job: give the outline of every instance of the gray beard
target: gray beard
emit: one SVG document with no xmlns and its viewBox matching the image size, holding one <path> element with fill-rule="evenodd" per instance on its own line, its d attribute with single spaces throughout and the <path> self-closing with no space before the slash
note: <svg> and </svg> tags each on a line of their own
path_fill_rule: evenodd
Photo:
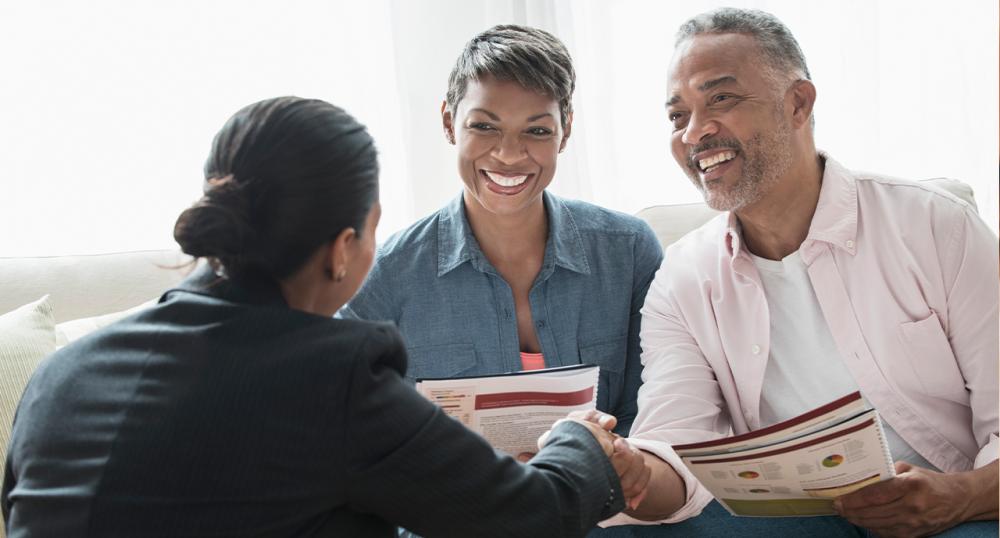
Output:
<svg viewBox="0 0 1000 538">
<path fill-rule="evenodd" d="M 742 177 L 732 186 L 720 191 L 709 192 L 704 187 L 697 172 L 689 169 L 688 174 L 694 184 L 702 193 L 708 206 L 719 211 L 735 211 L 757 202 L 765 196 L 791 166 L 792 158 L 790 148 L 790 130 L 787 125 L 781 124 L 780 128 L 766 135 L 758 132 L 746 142 L 741 153 L 743 164 Z"/>
</svg>

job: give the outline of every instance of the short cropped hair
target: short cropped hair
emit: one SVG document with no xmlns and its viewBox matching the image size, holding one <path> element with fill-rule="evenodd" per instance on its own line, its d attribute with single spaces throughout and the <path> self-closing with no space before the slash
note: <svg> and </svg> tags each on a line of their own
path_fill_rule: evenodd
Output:
<svg viewBox="0 0 1000 538">
<path fill-rule="evenodd" d="M 561 115 L 561 124 L 565 128 L 572 110 L 571 98 L 575 87 L 575 73 L 570 55 L 564 44 L 552 34 L 539 29 L 516 25 L 497 25 L 479 34 L 465 45 L 450 74 L 446 99 L 448 107 L 454 115 L 459 103 L 464 97 L 470 80 L 479 80 L 488 75 L 500 81 L 513 81 L 525 88 L 548 96 L 558 101 Z"/>
<path fill-rule="evenodd" d="M 713 34 L 736 33 L 751 36 L 757 43 L 764 59 L 774 74 L 787 79 L 811 79 L 804 55 L 797 41 L 787 27 L 773 15 L 764 11 L 726 7 L 713 10 L 696 16 L 681 25 L 676 35 L 675 46 L 686 40 L 700 34 Z"/>
</svg>

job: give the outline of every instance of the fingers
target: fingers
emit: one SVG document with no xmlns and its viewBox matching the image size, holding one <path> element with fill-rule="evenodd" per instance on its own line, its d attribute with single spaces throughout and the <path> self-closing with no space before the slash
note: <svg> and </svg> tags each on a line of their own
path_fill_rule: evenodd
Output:
<svg viewBox="0 0 1000 538">
<path fill-rule="evenodd" d="M 649 490 L 648 487 L 642 490 L 639 494 L 630 500 L 629 505 L 629 510 L 636 510 L 640 506 L 642 502 L 646 497 Z"/>
<path fill-rule="evenodd" d="M 612 434 L 596 423 L 589 421 L 573 419 L 562 419 L 579 423 L 587 428 L 599 443 L 606 456 L 610 458 L 614 452 L 613 441 L 614 443 L 614 438 Z"/>
<path fill-rule="evenodd" d="M 593 409 L 581 411 L 574 411 L 568 414 L 566 418 L 558 420 L 552 425 L 553 429 L 559 423 L 567 420 L 571 420 L 581 424 L 588 428 L 601 445 L 608 457 L 612 456 L 613 450 L 613 437 L 608 437 L 608 432 L 611 432 L 617 424 L 617 420 L 615 416 Z M 538 440 L 537 445 L 540 450 L 544 447 L 548 440 L 551 430 L 551 429 L 541 435 Z"/>
<path fill-rule="evenodd" d="M 551 429 L 546 431 L 540 435 L 537 441 L 537 446 L 540 451 L 547 443 L 551 433 Z M 556 426 L 554 423 L 552 427 Z"/>
<path fill-rule="evenodd" d="M 617 424 L 617 420 L 615 416 L 606 414 L 601 414 L 598 419 L 597 423 L 603 428 L 607 431 L 612 431 Z"/>
<path fill-rule="evenodd" d="M 620 478 L 621 488 L 627 504 L 630 509 L 637 508 L 645 496 L 651 475 L 651 468 L 647 465 L 641 452 L 636 449 L 625 439 L 618 437 L 613 443 L 614 451 L 610 460 Z"/>
<path fill-rule="evenodd" d="M 886 528 L 903 523 L 908 518 L 913 516 L 912 511 L 905 506 L 903 498 L 892 503 L 876 506 L 864 507 L 851 510 L 837 510 L 839 514 L 853 524 L 871 529 Z"/>
<path fill-rule="evenodd" d="M 834 508 L 839 511 L 862 512 L 868 509 L 877 509 L 881 511 L 878 507 L 895 503 L 911 494 L 916 489 L 920 489 L 924 481 L 941 476 L 941 473 L 931 472 L 925 469 L 900 461 L 895 463 L 896 476 L 892 478 L 866 487 L 849 494 L 837 498 L 834 502 Z"/>
<path fill-rule="evenodd" d="M 900 473 L 896 477 L 835 500 L 834 507 L 842 516 L 853 524 L 870 529 L 882 536 L 912 536 L 932 534 L 950 527 L 963 520 L 963 515 L 967 500 L 963 496 L 961 488 L 955 490 L 949 486 L 961 480 L 951 475 L 930 471 L 901 462 L 896 466 Z M 866 499 L 874 499 L 874 503 L 864 504 Z"/>
<path fill-rule="evenodd" d="M 571 421 L 584 426 L 596 439 L 619 477 L 623 495 L 629 508 L 635 510 L 645 497 L 647 493 L 652 471 L 646 462 L 642 452 L 633 447 L 627 440 L 611 432 L 616 423 L 615 417 L 595 410 L 570 413 L 566 418 L 558 420 L 553 425 L 553 429 L 562 422 Z M 538 446 L 540 450 L 547 444 L 551 433 L 551 429 L 541 435 L 538 440 Z M 518 455 L 517 459 L 522 462 L 527 462 L 534 454 L 525 452 Z"/>
<path fill-rule="evenodd" d="M 567 418 L 591 422 L 599 425 L 607 431 L 611 431 L 617 424 L 617 419 L 612 415 L 593 409 L 582 411 L 575 411 L 568 414 Z"/>
<path fill-rule="evenodd" d="M 834 500 L 834 509 L 842 513 L 889 504 L 903 497 L 906 492 L 906 483 L 901 477 L 897 477 L 867 486 L 854 492 L 841 496 Z"/>
<path fill-rule="evenodd" d="M 905 498 L 899 498 L 894 501 L 883 504 L 859 505 L 855 504 L 851 505 L 846 505 L 843 503 L 838 503 L 839 498 L 834 501 L 834 509 L 841 516 L 854 521 L 858 521 L 872 519 L 879 519 L 887 517 L 891 514 L 897 514 L 906 511 L 905 504 Z"/>
<path fill-rule="evenodd" d="M 553 423 L 552 428 L 563 422 L 570 421 L 577 423 L 585 427 L 598 442 L 607 457 L 611 457 L 614 451 L 613 444 L 614 439 L 613 435 L 594 422 L 575 418 L 571 418 L 572 414 L 566 418 L 560 419 Z M 538 446 L 540 450 L 546 445 L 551 433 L 551 429 L 541 435 L 538 440 Z"/>
</svg>

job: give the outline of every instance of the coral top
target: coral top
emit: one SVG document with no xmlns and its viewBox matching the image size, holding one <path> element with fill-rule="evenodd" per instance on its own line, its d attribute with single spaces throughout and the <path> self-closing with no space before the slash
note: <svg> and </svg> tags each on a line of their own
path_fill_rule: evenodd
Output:
<svg viewBox="0 0 1000 538">
<path fill-rule="evenodd" d="M 521 352 L 520 354 L 522 365 L 522 369 L 526 371 L 544 369 L 545 366 L 543 354 L 539 353 L 533 353 Z"/>
</svg>

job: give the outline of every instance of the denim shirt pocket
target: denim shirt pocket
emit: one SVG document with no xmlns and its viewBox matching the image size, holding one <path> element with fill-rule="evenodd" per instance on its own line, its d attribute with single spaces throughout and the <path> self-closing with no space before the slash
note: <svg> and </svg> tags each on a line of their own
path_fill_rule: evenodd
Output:
<svg viewBox="0 0 1000 538">
<path fill-rule="evenodd" d="M 597 408 L 606 412 L 614 412 L 613 406 L 618 402 L 622 391 L 623 375 L 627 353 L 627 336 L 622 336 L 582 345 L 579 347 L 580 364 L 592 364 L 600 367 L 597 401 Z"/>
<path fill-rule="evenodd" d="M 922 320 L 901 323 L 899 329 L 899 335 L 908 358 L 908 363 L 921 386 L 916 388 L 928 395 L 953 401 L 968 406 L 968 392 L 965 387 L 965 381 L 959 369 L 949 342 L 936 313 L 932 311 L 929 316 Z"/>
<path fill-rule="evenodd" d="M 427 345 L 408 348 L 408 365 L 406 377 L 411 380 L 421 378 L 448 378 L 460 375 L 474 368 L 477 364 L 475 349 L 472 344 L 443 344 L 441 345 Z"/>
</svg>

